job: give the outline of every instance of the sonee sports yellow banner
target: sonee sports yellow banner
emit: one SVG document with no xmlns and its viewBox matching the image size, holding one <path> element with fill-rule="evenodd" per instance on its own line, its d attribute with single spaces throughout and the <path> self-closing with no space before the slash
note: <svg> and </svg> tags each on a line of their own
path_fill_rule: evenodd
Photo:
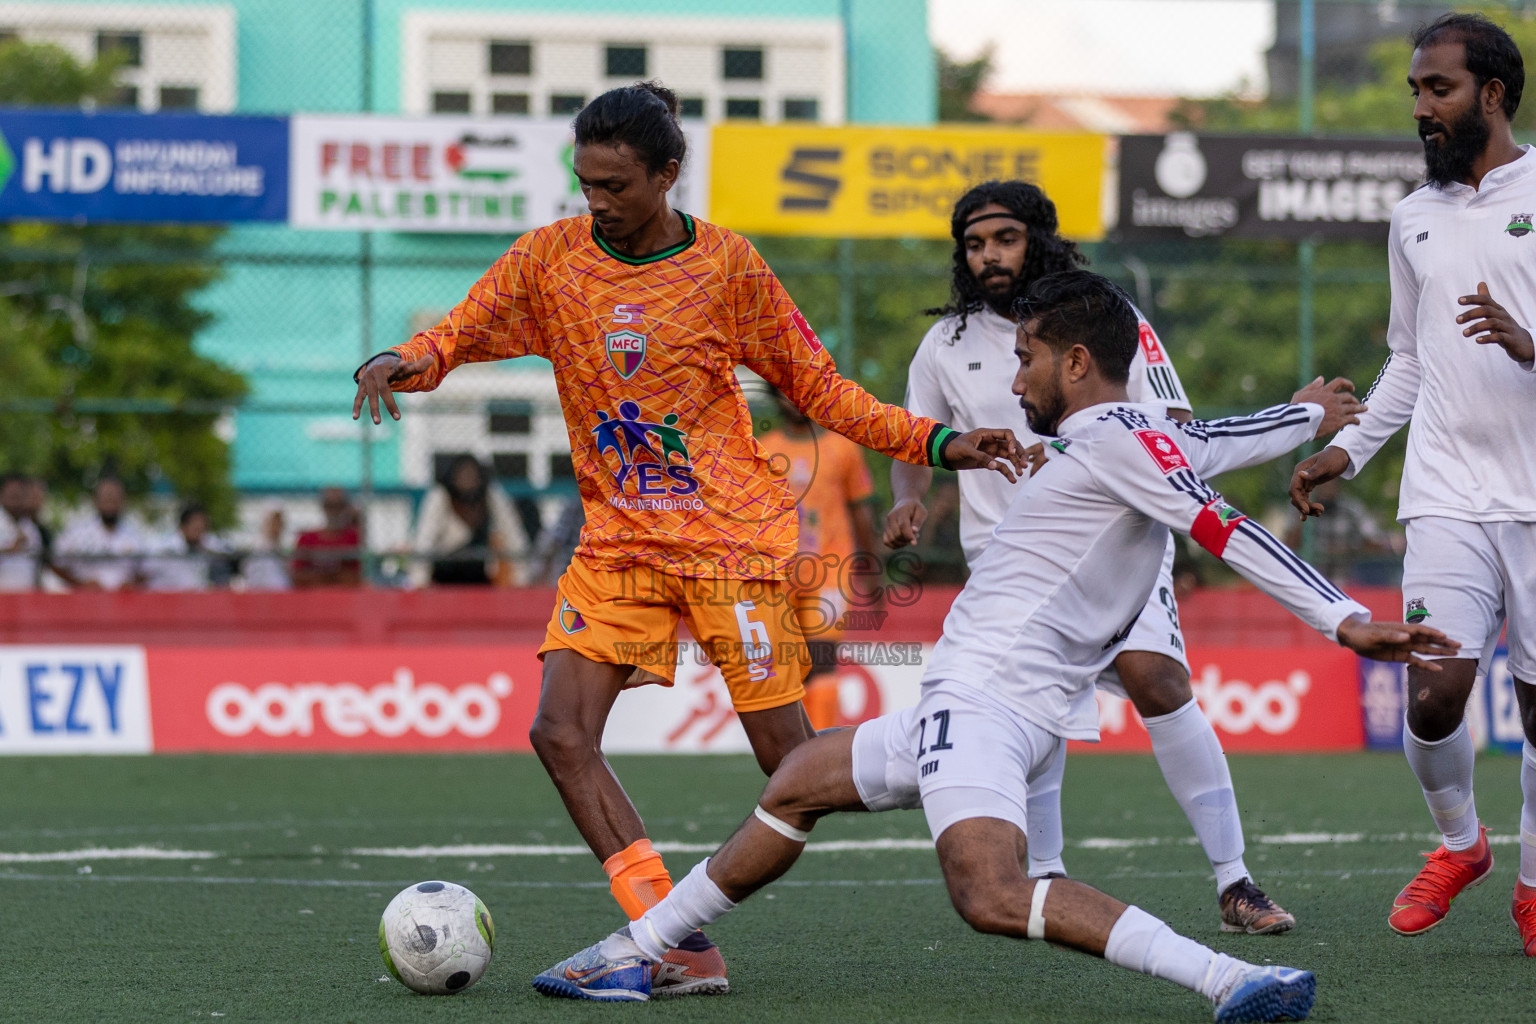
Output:
<svg viewBox="0 0 1536 1024">
<path fill-rule="evenodd" d="M 994 128 L 918 128 L 721 125 L 712 130 L 711 219 L 735 231 L 777 235 L 864 238 L 912 237 L 947 238 L 953 204 L 968 187 L 989 179 L 1022 179 L 1040 185 L 1056 205 L 1063 234 L 1084 241 L 1102 237 L 1101 194 L 1106 137 L 1101 135 L 1036 133 Z"/>
</svg>

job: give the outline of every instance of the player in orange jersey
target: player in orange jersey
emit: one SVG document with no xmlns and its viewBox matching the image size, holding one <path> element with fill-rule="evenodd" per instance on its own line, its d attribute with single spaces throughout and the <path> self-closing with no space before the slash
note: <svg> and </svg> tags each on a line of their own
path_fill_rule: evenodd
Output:
<svg viewBox="0 0 1536 1024">
<path fill-rule="evenodd" d="M 616 900 L 635 919 L 672 887 L 637 812 L 599 750 L 604 727 L 620 690 L 639 681 L 672 682 L 677 624 L 683 618 L 720 669 L 761 768 L 770 774 L 789 751 L 814 734 L 800 702 L 805 651 L 784 580 L 798 538 L 794 497 L 769 470 L 767 455 L 756 441 L 733 367 L 745 365 L 779 388 L 822 426 L 895 458 L 925 465 L 995 469 L 1012 478 L 1024 457 L 1011 431 L 983 429 L 964 434 L 876 399 L 838 374 L 823 346 L 761 257 L 744 238 L 671 209 L 666 200 L 686 153 L 674 95 L 657 85 L 643 84 L 609 91 L 584 108 L 575 121 L 575 168 L 591 215 L 566 219 L 521 236 L 437 326 L 370 360 L 358 370 L 354 417 L 366 406 L 377 424 L 380 402 L 398 420 L 392 392 L 433 390 L 451 369 L 466 362 L 539 355 L 552 362 L 587 520 L 542 645 L 544 680 L 530 739 L 580 832 L 609 874 Z M 657 968 L 657 988 L 668 994 L 726 991 L 725 965 L 715 947 L 698 934 Z"/>
<path fill-rule="evenodd" d="M 797 616 L 811 658 L 804 679 L 806 691 L 804 702 L 812 726 L 818 730 L 838 725 L 836 648 L 845 631 L 849 608 L 867 608 L 878 601 L 881 568 L 876 545 L 877 532 L 870 502 L 874 495 L 872 479 L 860 447 L 840 435 L 820 429 L 776 388 L 772 393 L 781 414 L 781 426 L 759 439 L 769 454 L 771 468 L 783 478 L 796 498 L 799 515 L 799 552 L 789 575 Z"/>
</svg>

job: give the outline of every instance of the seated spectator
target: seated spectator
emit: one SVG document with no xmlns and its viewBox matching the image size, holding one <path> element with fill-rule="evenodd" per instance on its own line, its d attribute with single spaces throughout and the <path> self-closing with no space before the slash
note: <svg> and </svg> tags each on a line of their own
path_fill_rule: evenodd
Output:
<svg viewBox="0 0 1536 1024">
<path fill-rule="evenodd" d="M 585 520 L 583 505 L 579 497 L 568 498 L 561 506 L 554 522 L 542 531 L 537 542 L 528 579 L 532 585 L 555 586 L 568 567 L 578 545 Z"/>
<path fill-rule="evenodd" d="M 152 547 L 152 554 L 143 561 L 147 589 L 159 591 L 201 591 L 227 584 L 230 576 L 230 550 L 221 540 L 209 532 L 210 523 L 206 509 L 198 503 L 189 503 L 180 512 L 177 531 L 158 540 Z"/>
<path fill-rule="evenodd" d="M 247 590 L 260 590 L 277 591 L 291 589 L 292 583 L 289 577 L 287 561 L 280 555 L 285 524 L 283 510 L 279 507 L 271 510 L 263 520 L 261 534 L 255 547 L 244 559 L 241 566 L 241 575 Z"/>
<path fill-rule="evenodd" d="M 359 586 L 362 580 L 360 513 L 352 505 L 345 491 L 332 486 L 321 491 L 321 503 L 325 524 L 321 529 L 301 532 L 295 542 L 295 555 L 291 568 L 292 585 L 297 588 L 328 586 Z"/>
<path fill-rule="evenodd" d="M 58 561 L 66 580 L 83 589 L 99 589 L 112 591 L 137 586 L 142 580 L 141 559 L 148 549 L 148 534 L 134 515 L 125 511 L 126 491 L 122 482 L 114 477 L 102 477 L 94 488 L 92 509 L 71 519 L 60 534 L 57 544 Z"/>
<path fill-rule="evenodd" d="M 27 591 L 38 587 L 43 540 L 38 527 L 28 514 L 29 482 L 22 474 L 8 473 L 0 477 L 0 591 Z"/>
<path fill-rule="evenodd" d="M 508 498 L 475 457 L 464 454 L 453 459 L 442 481 L 428 493 L 421 506 L 416 527 L 411 578 L 414 585 L 422 586 L 429 580 L 437 585 L 490 584 L 511 585 L 517 581 L 516 562 L 530 548 L 526 533 Z"/>
</svg>

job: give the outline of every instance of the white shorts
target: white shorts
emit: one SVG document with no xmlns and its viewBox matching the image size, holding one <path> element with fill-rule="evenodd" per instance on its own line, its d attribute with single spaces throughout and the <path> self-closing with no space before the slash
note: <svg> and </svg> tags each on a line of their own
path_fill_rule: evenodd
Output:
<svg viewBox="0 0 1536 1024">
<path fill-rule="evenodd" d="M 1137 618 L 1120 652 L 1149 652 L 1166 656 L 1182 665 L 1187 674 L 1190 670 L 1187 658 L 1184 639 L 1180 625 L 1172 575 L 1174 551 L 1171 538 L 1156 583 L 1148 601 Z M 1129 698 L 1112 663 L 1100 675 L 1096 681 L 1097 686 L 1123 699 Z"/>
<path fill-rule="evenodd" d="M 955 822 L 983 816 L 1010 822 L 1027 834 L 1026 805 L 1029 784 L 1049 770 L 1061 739 L 1021 717 L 980 690 L 962 683 L 942 682 L 925 686 L 918 707 L 863 723 L 854 734 L 853 771 L 856 788 L 870 811 L 923 807 L 934 839 Z"/>
<path fill-rule="evenodd" d="M 1536 545 L 1536 523 L 1508 522 L 1477 522 L 1423 516 L 1406 522 L 1407 545 L 1404 560 L 1403 591 L 1405 620 L 1431 625 L 1462 645 L 1457 658 L 1476 658 L 1495 641 L 1507 619 L 1508 668 L 1521 681 L 1536 680 Z"/>
</svg>

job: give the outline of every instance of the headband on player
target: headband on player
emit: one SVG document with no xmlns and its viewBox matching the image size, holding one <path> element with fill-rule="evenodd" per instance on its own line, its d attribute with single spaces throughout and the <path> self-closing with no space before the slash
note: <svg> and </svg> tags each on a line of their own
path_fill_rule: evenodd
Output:
<svg viewBox="0 0 1536 1024">
<path fill-rule="evenodd" d="M 1010 212 L 995 212 L 978 215 L 966 221 L 964 227 L 968 229 L 969 227 L 986 220 L 991 219 L 1001 218 L 1013 220 L 1023 224 L 1024 222 L 1018 215 Z"/>
</svg>

